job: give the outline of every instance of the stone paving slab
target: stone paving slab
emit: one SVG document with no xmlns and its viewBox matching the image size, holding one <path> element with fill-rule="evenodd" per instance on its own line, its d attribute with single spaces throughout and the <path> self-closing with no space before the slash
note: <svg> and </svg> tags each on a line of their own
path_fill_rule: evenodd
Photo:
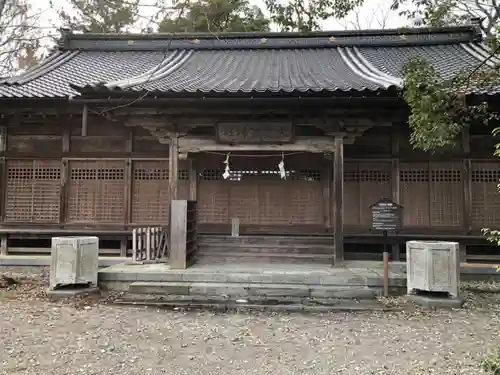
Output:
<svg viewBox="0 0 500 375">
<path fill-rule="evenodd" d="M 197 264 L 185 270 L 174 270 L 165 264 L 152 264 L 140 265 L 120 264 L 109 267 L 100 271 L 99 276 L 100 281 L 120 281 L 129 282 L 140 281 L 163 282 L 205 282 L 228 283 L 259 283 L 282 284 L 315 285 L 338 285 L 361 286 L 371 285 L 378 287 L 383 285 L 383 271 L 379 271 L 380 266 L 375 263 L 373 268 L 366 267 L 366 263 L 359 266 L 352 262 L 338 267 L 311 264 L 303 265 L 277 265 L 261 264 L 223 265 Z M 396 272 L 390 272 L 390 286 L 405 286 L 406 276 Z"/>
<path fill-rule="evenodd" d="M 131 294 L 137 294 L 142 295 L 146 294 L 171 296 L 176 295 L 217 296 L 227 295 L 235 298 L 252 297 L 293 297 L 316 298 L 341 298 L 364 299 L 372 299 L 381 294 L 383 289 L 370 288 L 363 286 L 341 285 L 336 286 L 287 284 L 239 283 L 228 283 L 196 282 L 192 283 L 184 282 L 133 282 L 127 291 Z"/>
<path fill-rule="evenodd" d="M 390 311 L 395 309 L 389 308 L 376 301 L 365 301 L 357 302 L 350 300 L 344 300 L 334 304 L 318 305 L 312 305 L 297 303 L 282 304 L 244 303 L 239 303 L 235 301 L 199 301 L 195 300 L 171 301 L 151 301 L 149 300 L 143 301 L 139 300 L 125 300 L 117 301 L 116 304 L 139 306 L 152 306 L 158 308 L 185 309 L 211 309 L 219 311 L 238 310 L 238 311 L 253 310 L 261 310 L 279 312 L 312 312 L 316 313 L 320 312 L 377 311 Z"/>
</svg>

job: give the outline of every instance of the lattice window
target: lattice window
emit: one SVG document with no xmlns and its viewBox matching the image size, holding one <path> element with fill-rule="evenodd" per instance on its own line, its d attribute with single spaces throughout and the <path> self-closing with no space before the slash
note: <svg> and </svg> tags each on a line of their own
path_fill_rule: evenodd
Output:
<svg viewBox="0 0 500 375">
<path fill-rule="evenodd" d="M 496 183 L 500 182 L 500 170 L 473 170 L 471 174 L 472 178 L 472 182 L 473 182 L 482 183 L 480 182 L 489 183 Z"/>
<path fill-rule="evenodd" d="M 360 170 L 358 171 L 359 177 L 359 181 L 362 182 L 389 182 L 390 180 L 390 175 L 387 171 L 379 170 Z"/>
<path fill-rule="evenodd" d="M 460 183 L 462 178 L 461 168 L 455 163 L 431 163 L 430 204 L 430 227 L 447 227 L 460 226 L 462 221 L 463 213 L 464 192 L 463 185 Z"/>
<path fill-rule="evenodd" d="M 293 173 L 292 172 L 291 178 L 292 180 L 309 181 L 320 181 L 321 179 L 321 171 L 317 170 L 301 170 Z"/>
<path fill-rule="evenodd" d="M 133 176 L 134 180 L 169 180 L 169 170 L 166 168 L 150 168 L 152 169 L 144 168 L 138 168 L 134 169 Z M 189 169 L 179 169 L 178 176 L 178 180 L 189 180 Z"/>
<path fill-rule="evenodd" d="M 351 171 L 344 171 L 344 182 L 350 183 L 354 183 L 359 181 L 359 175 L 358 171 L 354 170 L 349 170 Z"/>
<path fill-rule="evenodd" d="M 276 180 L 282 180 L 281 178 L 280 172 L 276 170 L 230 170 L 230 175 L 227 180 L 230 181 L 240 181 L 250 179 L 258 179 L 265 180 L 269 179 Z M 283 180 L 302 181 L 321 181 L 321 172 L 316 170 L 286 170 L 286 178 Z M 199 173 L 200 179 L 203 180 L 224 180 L 222 175 L 223 171 L 215 169 L 206 169 Z"/>
<path fill-rule="evenodd" d="M 18 161 L 8 160 L 7 166 L 6 220 L 17 222 L 58 222 L 60 210 L 61 175 L 60 162 L 52 160 L 22 161 Z"/>
<path fill-rule="evenodd" d="M 471 217 L 473 227 L 477 229 L 487 227 L 496 227 L 500 226 L 500 194 L 498 190 L 498 185 L 500 182 L 500 169 L 497 163 L 477 162 L 473 162 L 471 171 L 472 189 L 472 208 Z"/>
<path fill-rule="evenodd" d="M 200 180 L 209 181 L 219 180 L 223 180 L 222 173 L 224 172 L 219 169 L 203 169 L 199 174 L 199 176 Z"/>
<path fill-rule="evenodd" d="M 433 170 L 431 173 L 431 180 L 434 182 L 460 182 L 461 180 L 461 171 L 459 170 L 446 170 L 442 169 L 444 170 Z"/>
<path fill-rule="evenodd" d="M 413 169 L 411 170 L 401 170 L 400 173 L 400 181 L 403 182 L 409 183 L 414 182 L 428 182 L 429 180 L 429 171 L 426 169 Z"/>
<path fill-rule="evenodd" d="M 344 182 L 390 182 L 391 176 L 389 172 L 381 170 L 351 170 L 349 171 L 344 171 Z"/>
<path fill-rule="evenodd" d="M 80 168 L 71 170 L 70 179 L 75 180 L 124 180 L 124 170 L 121 168 L 109 168 L 97 169 Z"/>
<path fill-rule="evenodd" d="M 68 222 L 102 222 L 118 224 L 124 221 L 125 174 L 123 161 L 70 161 L 68 211 Z"/>
<path fill-rule="evenodd" d="M 139 169 L 134 169 L 133 174 L 134 181 L 135 180 L 166 180 L 168 179 L 169 173 L 168 169 L 160 168 L 154 168 L 150 169 L 142 168 L 137 168 Z"/>
</svg>

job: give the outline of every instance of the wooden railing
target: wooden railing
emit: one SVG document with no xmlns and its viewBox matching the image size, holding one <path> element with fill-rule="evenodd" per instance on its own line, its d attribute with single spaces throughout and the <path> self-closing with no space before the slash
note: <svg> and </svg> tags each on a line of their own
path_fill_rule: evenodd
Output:
<svg viewBox="0 0 500 375">
<path fill-rule="evenodd" d="M 132 261 L 139 263 L 157 263 L 166 262 L 168 257 L 168 247 L 169 243 L 168 236 L 168 232 L 167 228 L 161 227 L 145 227 L 141 228 L 134 228 L 132 234 Z"/>
<path fill-rule="evenodd" d="M 170 230 L 170 251 L 169 263 L 171 268 L 184 269 L 195 262 L 198 245 L 197 220 L 197 201 L 177 200 L 173 200 L 171 203 Z"/>
</svg>

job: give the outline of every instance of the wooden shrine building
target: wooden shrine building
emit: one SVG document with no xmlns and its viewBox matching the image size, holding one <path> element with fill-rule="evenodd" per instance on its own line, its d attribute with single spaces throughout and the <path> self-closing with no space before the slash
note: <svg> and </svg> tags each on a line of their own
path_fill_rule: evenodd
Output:
<svg viewBox="0 0 500 375">
<path fill-rule="evenodd" d="M 9 239 L 93 232 L 105 238 L 129 236 L 132 228 L 167 224 L 170 199 L 189 199 L 197 202 L 198 234 L 229 235 L 233 218 L 239 219 L 241 235 L 320 235 L 335 239 L 330 255 L 343 260 L 344 243 L 371 246 L 380 242 L 380 233 L 371 232 L 371 204 L 386 197 L 404 206 L 403 228 L 393 240 L 396 246 L 408 239 L 429 238 L 457 240 L 472 244 L 484 227 L 500 228 L 500 198 L 496 186 L 500 178 L 500 163 L 493 156 L 495 140 L 488 128 L 470 128 L 453 147 L 433 155 L 414 150 L 409 141 L 408 112 L 399 92 L 402 65 L 415 55 L 429 60 L 444 77 L 477 65 L 490 54 L 475 26 L 453 28 L 339 32 L 321 32 L 304 35 L 291 33 L 165 34 L 74 34 L 65 30 L 54 52 L 36 68 L 0 82 L 0 182 L 3 193 L 0 200 L 0 229 L 4 249 Z M 493 92 L 488 100 L 497 101 Z M 493 58 L 487 64 L 498 64 Z"/>
</svg>

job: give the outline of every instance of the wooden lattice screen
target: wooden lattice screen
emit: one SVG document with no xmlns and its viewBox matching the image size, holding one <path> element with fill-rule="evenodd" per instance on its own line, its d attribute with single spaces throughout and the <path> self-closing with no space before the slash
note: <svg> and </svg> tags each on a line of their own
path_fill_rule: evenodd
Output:
<svg viewBox="0 0 500 375">
<path fill-rule="evenodd" d="M 461 225 L 463 214 L 464 191 L 462 180 L 462 163 L 445 162 L 433 163 L 401 163 L 400 171 L 401 191 L 401 203 L 404 208 L 404 226 L 409 227 L 456 227 Z"/>
<path fill-rule="evenodd" d="M 7 160 L 6 166 L 7 170 L 5 220 L 9 222 L 38 223 L 54 223 L 59 221 L 61 184 L 61 161 L 53 160 Z"/>
<path fill-rule="evenodd" d="M 471 223 L 473 228 L 478 229 L 487 227 L 497 229 L 500 225 L 500 194 L 498 190 L 498 185 L 500 181 L 500 164 L 492 162 L 472 162 L 471 181 L 472 208 L 471 213 Z"/>
<path fill-rule="evenodd" d="M 157 224 L 167 223 L 169 219 L 169 160 L 143 161 L 133 161 L 132 186 L 132 223 L 136 224 L 159 223 Z M 189 195 L 189 180 L 188 182 L 189 171 L 187 163 L 182 163 L 178 173 L 179 183 L 178 189 L 179 199 L 188 199 Z"/>
<path fill-rule="evenodd" d="M 388 162 L 346 162 L 344 168 L 344 225 L 349 226 L 360 226 L 367 227 L 371 226 L 371 212 L 370 205 L 376 202 L 382 198 L 391 198 L 391 164 Z"/>
<path fill-rule="evenodd" d="M 125 219 L 125 160 L 103 160 L 101 161 L 70 161 L 69 166 L 68 197 L 67 222 L 72 223 L 82 222 L 89 223 L 102 223 L 117 224 L 124 223 Z"/>
<path fill-rule="evenodd" d="M 280 155 L 263 158 L 256 158 L 235 157 L 231 163 L 231 176 L 225 181 L 221 175 L 224 171 L 223 158 L 211 158 L 202 160 L 201 168 L 199 172 L 198 206 L 200 223 L 215 224 L 228 224 L 232 218 L 239 218 L 242 225 L 263 225 L 268 226 L 279 225 L 323 225 L 324 221 L 323 210 L 321 176 L 321 164 L 307 159 L 308 155 L 295 158 L 285 158 L 285 167 L 287 171 L 287 179 L 281 179 L 277 166 L 281 159 Z M 317 166 L 317 169 L 309 167 L 312 165 Z"/>
</svg>

